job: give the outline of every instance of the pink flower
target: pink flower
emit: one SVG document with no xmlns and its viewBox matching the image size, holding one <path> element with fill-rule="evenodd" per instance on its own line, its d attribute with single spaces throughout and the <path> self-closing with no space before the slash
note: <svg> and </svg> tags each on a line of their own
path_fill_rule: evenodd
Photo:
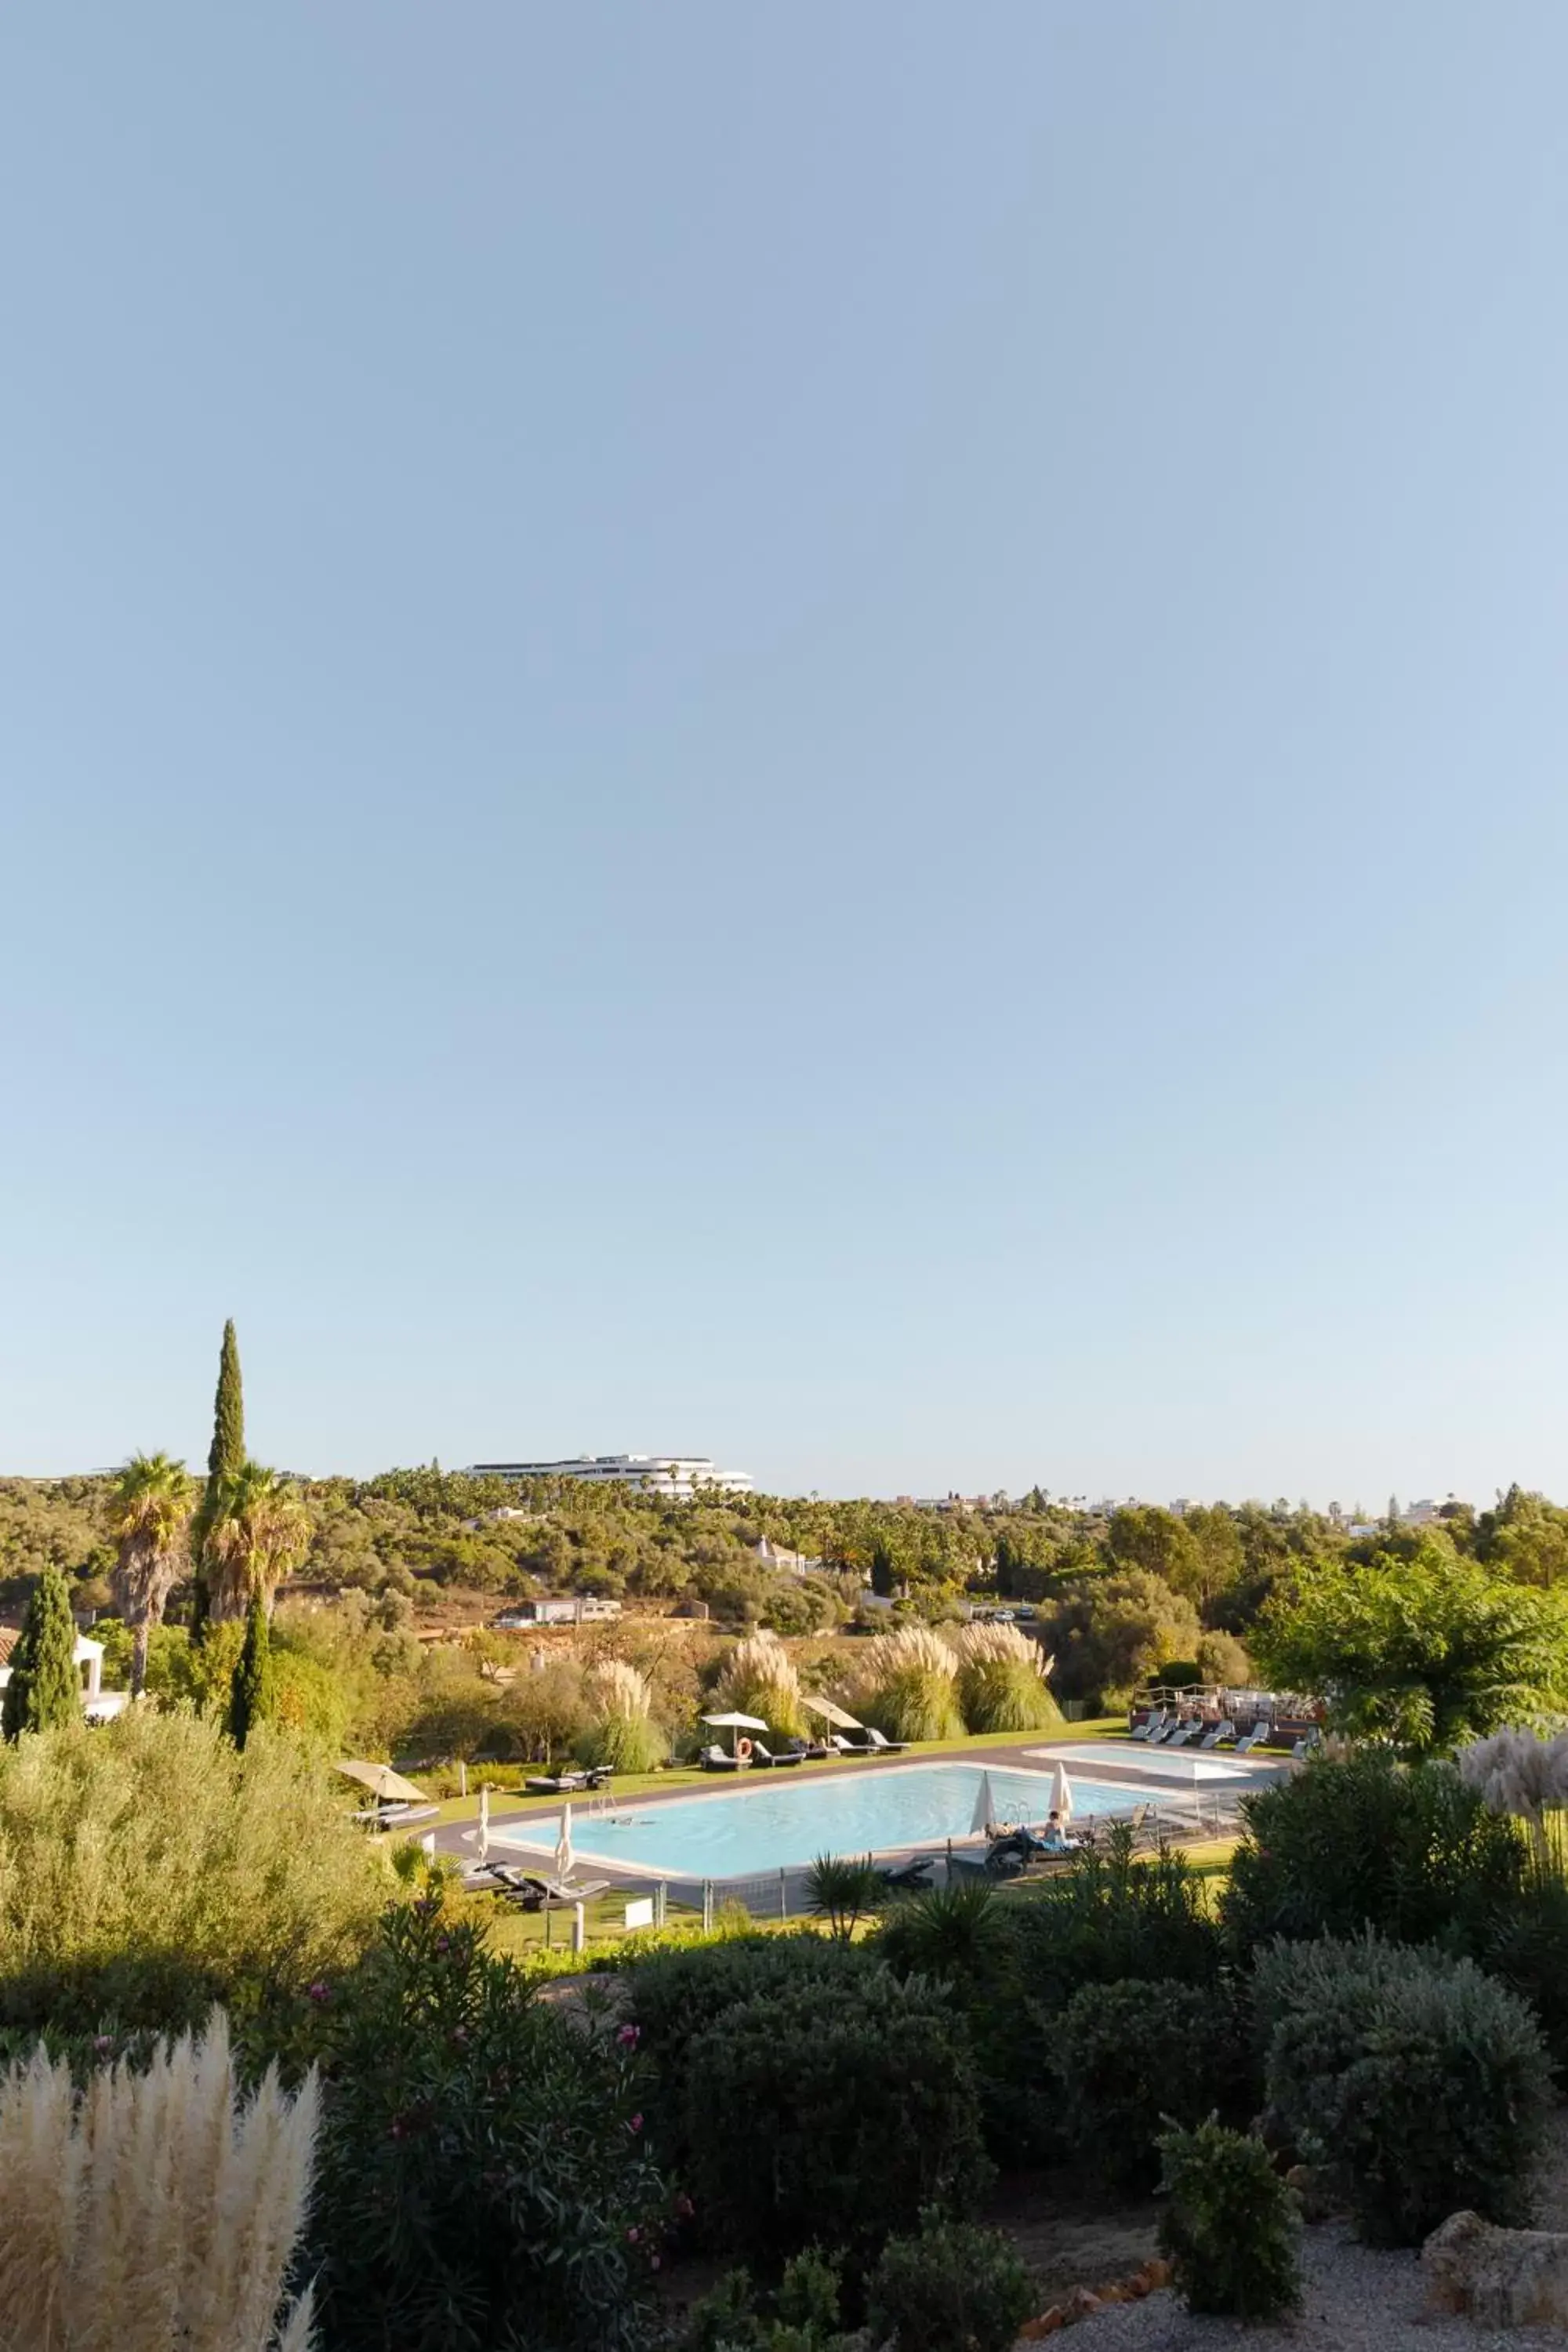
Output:
<svg viewBox="0 0 1568 2352">
<path fill-rule="evenodd" d="M 105 2055 L 111 2052 L 114 2045 L 112 2036 L 100 2032 L 94 2039 L 93 2048 L 96 2054 L 101 2056 Z"/>
<path fill-rule="evenodd" d="M 314 2003 L 321 2006 L 331 1999 L 331 1986 L 323 1980 L 316 1980 L 308 1989 L 308 1998 Z"/>
<path fill-rule="evenodd" d="M 639 2029 L 636 2024 L 626 2023 L 620 2028 L 616 2036 L 617 2044 L 626 2048 L 636 2048 L 639 2039 Z"/>
<path fill-rule="evenodd" d="M 629 2121 L 628 2129 L 634 2135 L 639 2134 L 643 2126 L 644 2118 L 640 2111 L 633 2115 Z"/>
<path fill-rule="evenodd" d="M 628 2243 L 636 2244 L 639 2242 L 641 2233 L 637 2227 L 632 2226 L 626 2231 L 626 2240 Z"/>
</svg>

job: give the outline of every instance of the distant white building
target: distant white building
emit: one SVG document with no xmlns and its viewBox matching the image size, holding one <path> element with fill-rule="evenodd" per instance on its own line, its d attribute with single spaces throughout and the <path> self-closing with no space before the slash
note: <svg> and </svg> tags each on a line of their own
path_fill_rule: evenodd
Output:
<svg viewBox="0 0 1568 2352">
<path fill-rule="evenodd" d="M 620 1484 L 640 1492 L 684 1500 L 700 1493 L 745 1494 L 753 1490 L 750 1474 L 720 1471 L 710 1458 L 615 1454 L 605 1456 L 583 1456 L 553 1461 L 480 1463 L 470 1465 L 468 1475 L 518 1481 L 537 1478 L 553 1478 L 595 1485 Z"/>
<path fill-rule="evenodd" d="M 821 1557 L 805 1555 L 777 1543 L 764 1536 L 753 1548 L 760 1564 L 800 1578 L 821 1572 L 825 1567 Z"/>
<path fill-rule="evenodd" d="M 83 1669 L 82 1708 L 89 1721 L 106 1722 L 123 1710 L 129 1703 L 129 1694 L 122 1691 L 104 1691 L 101 1680 L 104 1645 L 78 1632 L 73 1656 L 78 1666 Z M 20 1634 L 16 1628 L 0 1628 L 0 1691 L 8 1685 L 11 1677 L 11 1656 Z"/>
<path fill-rule="evenodd" d="M 532 1599 L 503 1612 L 493 1621 L 496 1630 L 519 1630 L 543 1624 L 582 1623 L 618 1619 L 623 1610 L 620 1599 L 595 1596 L 571 1595 Z"/>
</svg>

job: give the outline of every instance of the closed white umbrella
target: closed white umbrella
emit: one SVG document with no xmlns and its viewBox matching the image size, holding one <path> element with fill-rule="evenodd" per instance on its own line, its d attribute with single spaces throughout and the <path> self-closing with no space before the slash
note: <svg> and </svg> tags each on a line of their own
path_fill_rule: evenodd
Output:
<svg viewBox="0 0 1568 2352">
<path fill-rule="evenodd" d="M 1065 1766 L 1059 1759 L 1055 1765 L 1053 1774 L 1051 1807 L 1058 1816 L 1064 1827 L 1071 1820 L 1073 1812 L 1073 1800 L 1070 1781 Z"/>
<path fill-rule="evenodd" d="M 988 1831 L 994 1822 L 994 1802 L 988 1771 L 983 1771 L 971 1825 L 971 1834 L 981 1834 Z"/>
<path fill-rule="evenodd" d="M 555 1849 L 555 1863 L 557 1878 L 563 1883 L 569 1880 L 574 1860 L 571 1832 L 571 1807 L 569 1802 L 563 1806 L 560 1832 Z"/>
<path fill-rule="evenodd" d="M 489 1784 L 482 1784 L 479 1794 L 478 1850 L 481 1862 L 487 1858 L 489 1838 Z"/>
</svg>

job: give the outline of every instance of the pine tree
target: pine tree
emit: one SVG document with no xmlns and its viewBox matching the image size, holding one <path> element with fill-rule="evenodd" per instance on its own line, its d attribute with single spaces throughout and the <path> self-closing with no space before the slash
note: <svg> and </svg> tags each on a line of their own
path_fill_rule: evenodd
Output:
<svg viewBox="0 0 1568 2352">
<path fill-rule="evenodd" d="M 0 1725 L 5 1738 L 16 1739 L 22 1732 L 67 1727 L 81 1719 L 81 1687 L 75 1655 L 77 1635 L 65 1577 L 57 1565 L 47 1565 L 34 1589 L 21 1634 L 12 1653 L 10 1679 L 5 1693 Z"/>
<path fill-rule="evenodd" d="M 243 1748 L 254 1725 L 271 1718 L 275 1711 L 276 1698 L 268 1614 L 259 1583 L 252 1592 L 244 1643 L 232 1679 L 227 1727 L 237 1748 Z"/>
<path fill-rule="evenodd" d="M 193 1532 L 196 1564 L 192 1631 L 198 1639 L 203 1635 L 211 1608 L 206 1546 L 218 1516 L 220 1494 L 226 1481 L 237 1475 L 246 1462 L 242 1379 L 235 1325 L 231 1317 L 225 1323 L 215 1402 L 214 1433 L 209 1452 L 206 1488 Z"/>
</svg>

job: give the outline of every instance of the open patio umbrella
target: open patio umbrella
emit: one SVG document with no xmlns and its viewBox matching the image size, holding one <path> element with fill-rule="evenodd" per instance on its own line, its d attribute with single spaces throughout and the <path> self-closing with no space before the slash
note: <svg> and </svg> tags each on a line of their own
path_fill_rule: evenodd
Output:
<svg viewBox="0 0 1568 2352">
<path fill-rule="evenodd" d="M 574 1860 L 572 1840 L 571 1804 L 567 1802 L 563 1805 L 560 1832 L 556 1844 L 554 1856 L 557 1878 L 563 1884 L 569 1881 Z"/>
<path fill-rule="evenodd" d="M 858 1730 L 864 1727 L 859 1721 L 830 1699 L 817 1695 L 802 1693 L 800 1701 L 805 1708 L 821 1717 L 832 1727 L 840 1730 Z"/>
<path fill-rule="evenodd" d="M 716 1728 L 731 1728 L 736 1734 L 735 1749 L 738 1754 L 739 1735 L 742 1730 L 765 1732 L 770 1727 L 765 1721 L 737 1711 L 703 1716 L 700 1719 L 703 1723 Z"/>
<path fill-rule="evenodd" d="M 381 1802 L 425 1802 L 424 1792 L 386 1765 L 362 1760 L 340 1762 L 335 1768 L 342 1773 L 363 1785 Z"/>
<path fill-rule="evenodd" d="M 1071 1821 L 1073 1810 L 1073 1801 L 1071 1785 L 1065 1765 L 1058 1759 L 1054 1767 L 1052 1786 L 1051 1807 L 1058 1813 L 1064 1827 Z"/>
<path fill-rule="evenodd" d="M 971 1825 L 971 1834 L 987 1833 L 994 1821 L 994 1801 L 988 1771 L 983 1771 Z"/>
</svg>

